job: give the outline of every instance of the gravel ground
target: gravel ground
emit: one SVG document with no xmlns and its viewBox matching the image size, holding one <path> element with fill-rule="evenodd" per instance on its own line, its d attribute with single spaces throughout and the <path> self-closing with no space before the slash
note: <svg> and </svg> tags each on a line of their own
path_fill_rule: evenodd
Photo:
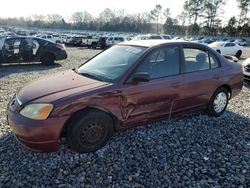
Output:
<svg viewBox="0 0 250 188">
<path fill-rule="evenodd" d="M 250 85 L 246 85 L 240 95 L 230 101 L 228 109 L 223 116 L 216 118 L 201 114 L 195 114 L 169 121 L 161 121 L 115 134 L 111 140 L 105 147 L 94 153 L 86 154 L 78 154 L 69 150 L 67 144 L 63 139 L 60 151 L 52 153 L 34 153 L 23 148 L 17 143 L 6 122 L 5 111 L 7 103 L 17 90 L 26 83 L 39 77 L 63 70 L 76 67 L 100 51 L 78 48 L 68 48 L 69 59 L 60 62 L 56 65 L 51 67 L 36 65 L 6 66 L 0 68 L 0 187 L 154 187 L 250 187 L 250 89 Z M 250 57 L 250 48 L 243 56 Z"/>
</svg>

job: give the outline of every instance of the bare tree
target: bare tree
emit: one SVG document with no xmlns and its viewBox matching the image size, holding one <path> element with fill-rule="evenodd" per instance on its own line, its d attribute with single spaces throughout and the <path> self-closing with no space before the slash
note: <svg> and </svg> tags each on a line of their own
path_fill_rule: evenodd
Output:
<svg viewBox="0 0 250 188">
<path fill-rule="evenodd" d="M 240 9 L 239 21 L 238 22 L 238 28 L 241 25 L 245 24 L 247 21 L 247 15 L 249 11 L 250 7 L 250 0 L 237 0 L 238 4 L 238 8 Z"/>
<path fill-rule="evenodd" d="M 224 13 L 223 9 L 222 11 L 222 6 L 225 5 L 225 0 L 209 0 L 211 1 L 206 1 L 205 5 L 205 9 L 203 17 L 205 18 L 205 21 L 206 27 L 208 31 L 206 34 L 210 35 L 214 35 L 215 27 L 219 27 L 219 25 L 221 22 L 220 15 Z"/>
<path fill-rule="evenodd" d="M 115 16 L 115 14 L 111 9 L 107 8 L 105 9 L 104 10 L 104 11 L 100 13 L 99 18 L 101 21 L 102 22 L 106 23 L 111 21 L 111 18 L 112 20 Z"/>
<path fill-rule="evenodd" d="M 153 10 L 152 9 L 150 13 L 151 15 L 151 19 L 154 21 L 156 21 L 157 27 L 157 34 L 159 31 L 159 23 L 160 15 L 162 12 L 162 7 L 159 3 L 158 6 L 157 4 Z"/>
<path fill-rule="evenodd" d="M 206 0 L 186 0 L 183 7 L 184 9 L 188 14 L 191 20 L 192 18 L 193 20 L 193 24 L 196 24 L 198 19 L 198 17 L 202 15 L 205 9 L 205 6 Z"/>
</svg>

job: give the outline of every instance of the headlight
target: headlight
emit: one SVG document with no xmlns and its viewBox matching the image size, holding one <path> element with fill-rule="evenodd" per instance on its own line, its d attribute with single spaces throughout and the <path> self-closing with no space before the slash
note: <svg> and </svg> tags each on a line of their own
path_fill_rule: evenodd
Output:
<svg viewBox="0 0 250 188">
<path fill-rule="evenodd" d="M 20 114 L 28 118 L 38 120 L 43 120 L 47 119 L 47 118 L 53 109 L 53 105 L 51 104 L 30 104 L 26 106 L 20 111 Z"/>
</svg>

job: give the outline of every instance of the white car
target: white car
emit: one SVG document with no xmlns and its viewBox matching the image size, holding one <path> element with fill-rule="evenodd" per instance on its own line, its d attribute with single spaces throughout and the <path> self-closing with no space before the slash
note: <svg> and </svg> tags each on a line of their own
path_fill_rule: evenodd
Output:
<svg viewBox="0 0 250 188">
<path fill-rule="evenodd" d="M 246 39 L 237 39 L 233 42 L 241 46 L 247 46 L 247 42 Z"/>
<path fill-rule="evenodd" d="M 243 69 L 244 80 L 249 81 L 250 81 L 250 58 L 247 59 L 242 63 Z"/>
<path fill-rule="evenodd" d="M 243 52 L 243 47 L 238 45 L 239 44 L 236 44 L 232 42 L 214 42 L 208 45 L 208 46 L 215 50 L 216 51 L 222 54 L 223 55 L 233 55 L 237 57 L 237 59 L 238 57 L 239 59 Z"/>
<path fill-rule="evenodd" d="M 156 34 L 148 34 L 144 35 L 139 35 L 135 36 L 132 40 L 148 40 L 152 39 L 153 40 L 157 40 L 159 39 L 162 40 L 160 39 L 165 40 L 170 40 L 173 38 L 169 35 L 161 34 L 160 35 Z"/>
<path fill-rule="evenodd" d="M 109 47 L 116 44 L 126 41 L 127 40 L 123 37 L 108 37 L 106 40 L 106 46 Z"/>
</svg>

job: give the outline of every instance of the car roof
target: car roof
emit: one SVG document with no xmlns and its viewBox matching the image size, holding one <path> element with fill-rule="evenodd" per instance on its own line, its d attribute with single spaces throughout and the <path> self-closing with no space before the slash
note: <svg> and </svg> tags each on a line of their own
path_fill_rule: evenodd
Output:
<svg viewBox="0 0 250 188">
<path fill-rule="evenodd" d="M 120 43 L 122 45 L 129 45 L 136 46 L 147 47 L 151 47 L 163 44 L 197 44 L 193 42 L 180 41 L 176 40 L 169 40 L 157 39 L 159 40 L 155 39 L 157 40 L 133 40 Z"/>
<path fill-rule="evenodd" d="M 17 39 L 26 38 L 33 39 L 37 39 L 41 41 L 47 41 L 45 42 L 55 43 L 51 41 L 43 38 L 38 37 L 26 36 L 9 36 L 5 38 L 8 39 Z"/>
</svg>

